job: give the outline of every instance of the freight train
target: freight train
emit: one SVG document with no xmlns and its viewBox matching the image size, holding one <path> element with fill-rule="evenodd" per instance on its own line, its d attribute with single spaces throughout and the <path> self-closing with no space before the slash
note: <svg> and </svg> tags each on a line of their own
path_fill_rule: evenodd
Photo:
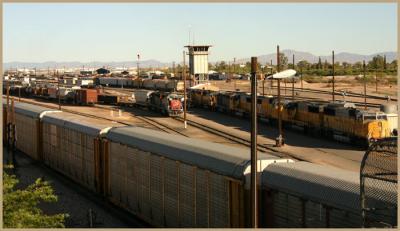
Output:
<svg viewBox="0 0 400 231">
<path fill-rule="evenodd" d="M 250 184 L 250 150 L 169 134 L 151 129 L 128 126 L 23 103 L 15 103 L 16 147 L 34 159 L 43 163 L 90 190 L 101 195 L 111 202 L 156 227 L 206 227 L 225 228 L 250 226 L 249 188 Z M 257 163 L 258 185 L 260 198 L 259 211 L 259 226 L 280 228 L 299 227 L 331 227 L 342 228 L 361 227 L 359 195 L 359 173 L 303 162 L 294 162 L 293 160 L 260 153 Z M 397 194 L 395 187 L 386 187 L 384 182 L 380 188 L 373 189 L 380 192 L 374 200 L 379 204 L 384 204 L 397 208 L 397 201 L 387 200 Z M 397 213 L 394 219 L 384 222 L 397 226 Z M 3 111 L 8 112 L 12 111 L 3 101 Z"/>
<path fill-rule="evenodd" d="M 337 140 L 365 145 L 369 145 L 372 141 L 383 138 L 397 135 L 397 112 L 392 107 L 388 113 L 382 112 L 373 112 L 357 109 L 353 103 L 313 101 L 301 101 L 282 99 L 280 108 L 282 121 L 284 126 L 302 130 L 305 133 L 329 137 Z M 251 95 L 245 92 L 231 91 L 206 91 L 199 89 L 190 91 L 191 106 L 195 107 L 208 108 L 229 114 L 247 117 L 251 114 Z M 267 121 L 273 124 L 277 122 L 278 118 L 278 102 L 277 97 L 271 96 L 257 96 L 257 115 L 259 119 Z"/>
<path fill-rule="evenodd" d="M 50 100 L 57 100 L 60 95 L 60 101 L 67 103 L 71 103 L 79 105 L 92 105 L 96 103 L 112 105 L 121 105 L 130 106 L 134 104 L 144 106 L 150 109 L 171 117 L 180 115 L 183 111 L 184 97 L 182 93 L 178 92 L 170 92 L 154 90 L 155 91 L 140 89 L 136 90 L 132 95 L 117 94 L 107 94 L 101 93 L 101 89 L 97 88 L 82 88 L 78 87 L 72 88 L 60 87 L 59 91 L 56 86 L 47 84 L 48 85 L 37 85 L 33 87 L 10 86 L 10 95 L 26 97 L 35 97 Z M 6 88 L 3 88 L 3 94 L 6 94 Z"/>
<path fill-rule="evenodd" d="M 151 90 L 172 91 L 184 91 L 184 85 L 183 81 L 176 80 L 158 79 L 146 79 L 138 78 L 134 79 L 132 78 L 110 77 L 100 77 L 95 79 L 94 83 L 98 86 L 103 86 L 121 88 L 142 88 Z"/>
</svg>

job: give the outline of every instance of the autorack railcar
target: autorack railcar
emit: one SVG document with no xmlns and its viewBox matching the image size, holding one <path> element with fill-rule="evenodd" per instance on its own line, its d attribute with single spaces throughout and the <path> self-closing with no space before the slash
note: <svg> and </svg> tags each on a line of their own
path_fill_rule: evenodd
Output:
<svg viewBox="0 0 400 231">
<path fill-rule="evenodd" d="M 122 126 L 120 124 L 77 115 L 65 112 L 45 114 L 42 119 L 42 136 L 41 140 L 43 148 L 43 162 L 47 165 L 87 188 L 95 192 L 102 192 L 102 183 L 103 177 L 101 153 L 102 148 L 101 137 L 112 127 Z"/>
<path fill-rule="evenodd" d="M 250 174 L 249 150 L 214 143 L 175 135 L 166 135 L 162 132 L 138 127 L 111 128 L 107 133 L 106 154 L 109 160 L 108 168 L 109 176 L 107 180 L 108 195 L 114 203 L 129 210 L 149 223 L 161 227 L 249 227 L 250 222 L 247 211 L 247 205 Z M 258 161 L 259 171 L 269 164 L 277 162 L 288 162 L 292 161 L 261 153 Z"/>
<path fill-rule="evenodd" d="M 301 161 L 286 164 L 278 163 L 269 165 L 264 169 L 262 174 L 261 203 L 260 217 L 261 223 L 261 227 L 274 228 L 357 228 L 362 227 L 361 207 L 360 198 L 360 177 L 359 172 L 349 171 L 330 166 L 325 166 L 307 162 Z M 371 195 L 376 195 L 369 199 L 372 203 L 397 208 L 397 199 L 393 201 L 397 194 L 396 187 L 385 184 L 394 184 L 391 182 L 380 182 L 380 188 L 369 186 L 368 190 L 372 191 Z M 397 223 L 392 220 L 383 220 L 389 224 Z M 392 217 L 398 217 L 394 213 Z"/>
</svg>

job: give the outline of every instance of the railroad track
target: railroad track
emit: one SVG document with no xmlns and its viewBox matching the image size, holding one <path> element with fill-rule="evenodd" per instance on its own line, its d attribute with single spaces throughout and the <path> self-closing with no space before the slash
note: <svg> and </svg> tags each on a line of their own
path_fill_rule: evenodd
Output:
<svg viewBox="0 0 400 231">
<path fill-rule="evenodd" d="M 234 142 L 248 147 L 251 147 L 251 141 L 245 138 L 233 135 L 230 133 L 213 128 L 204 124 L 201 124 L 192 120 L 187 119 L 187 123 L 190 125 L 210 133 Z M 268 153 L 278 157 L 285 158 L 289 157 L 296 160 L 300 160 L 304 161 L 304 159 L 301 159 L 290 154 L 262 144 L 257 144 L 257 150 L 264 153 Z M 175 117 L 174 119 L 178 120 L 179 121 L 183 121 L 183 117 Z"/>
<path fill-rule="evenodd" d="M 134 117 L 154 127 L 167 133 L 173 134 L 177 134 L 188 137 L 187 136 L 187 135 L 173 128 L 167 126 L 153 119 L 143 116 L 134 115 Z M 98 116 L 86 113 L 78 112 L 76 111 L 63 108 L 62 111 L 84 116 L 97 119 L 101 119 L 118 123 L 129 126 L 134 126 L 135 124 L 119 121 L 107 118 L 107 117 Z M 21 102 L 23 102 L 31 104 L 49 108 L 58 110 L 58 106 L 54 106 L 40 103 L 31 101 L 25 100 L 21 98 Z M 10 99 L 13 98 L 15 102 L 18 102 L 18 98 L 11 96 L 10 95 Z M 103 107 L 98 105 L 95 105 L 95 107 L 105 109 L 111 109 L 109 108 Z M 5 97 L 4 95 L 3 98 Z"/>
<path fill-rule="evenodd" d="M 229 133 L 215 129 L 203 124 L 200 124 L 192 120 L 188 120 L 188 124 L 189 124 L 202 130 L 242 145 L 247 147 L 251 147 L 251 142 L 247 139 L 241 137 L 235 136 Z M 188 137 L 187 135 L 177 130 L 167 126 L 151 118 L 137 115 L 133 116 L 165 132 L 170 133 L 176 133 L 183 136 Z M 268 153 L 280 157 L 289 157 L 295 159 L 302 160 L 289 154 L 265 145 L 259 144 L 257 146 L 257 150 L 261 152 Z M 134 124 L 113 120 L 108 118 L 94 115 L 75 111 L 63 108 L 62 111 L 93 118 L 98 119 L 102 119 L 118 123 L 129 126 L 135 125 Z M 21 102 L 24 102 L 53 109 L 58 109 L 58 106 L 54 106 L 40 103 L 21 99 Z M 95 105 L 96 108 L 106 109 L 110 109 L 110 107 Z M 171 117 L 176 120 L 183 121 L 182 117 Z M 10 96 L 10 100 L 12 98 L 16 99 L 16 97 Z"/>
<path fill-rule="evenodd" d="M 176 129 L 170 127 L 156 120 L 149 117 L 139 115 L 135 115 L 133 114 L 134 117 L 148 124 L 152 125 L 152 126 L 161 130 L 168 133 L 173 134 L 173 133 L 187 137 L 188 137 L 186 134 Z M 109 109 L 111 108 L 99 105 L 94 105 L 94 107 L 104 109 Z M 123 122 L 122 122 L 120 123 L 125 123 Z M 131 124 L 129 125 L 134 125 L 132 124 Z M 127 124 L 129 124 L 128 122 Z"/>
</svg>

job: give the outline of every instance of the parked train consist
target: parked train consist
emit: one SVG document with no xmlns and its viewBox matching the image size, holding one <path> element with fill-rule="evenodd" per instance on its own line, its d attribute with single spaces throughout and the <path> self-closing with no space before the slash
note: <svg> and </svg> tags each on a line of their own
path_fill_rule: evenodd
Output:
<svg viewBox="0 0 400 231">
<path fill-rule="evenodd" d="M 16 103 L 16 116 L 31 115 L 16 121 L 17 134 L 16 147 L 87 188 L 102 195 L 110 201 L 156 227 L 250 227 L 249 210 L 250 155 L 249 150 L 168 134 L 155 130 L 121 125 L 116 123 L 87 118 L 82 116 L 21 103 Z M 274 227 L 278 228 L 297 227 L 360 227 L 359 218 L 359 208 L 356 202 L 359 198 L 358 173 L 286 159 L 260 153 L 258 161 L 258 170 L 261 200 L 259 208 L 261 227 Z M 36 135 L 18 130 L 27 124 L 38 125 L 30 126 Z M 398 192 L 387 191 L 386 187 L 382 187 L 380 195 L 394 194 Z M 20 142 L 26 142 L 39 148 L 23 148 Z M 387 203 L 385 195 L 375 199 L 377 203 Z M 389 202 L 397 208 L 397 202 Z"/>
<path fill-rule="evenodd" d="M 95 79 L 95 85 L 106 86 L 110 87 L 123 88 L 142 88 L 151 90 L 170 91 L 179 91 L 179 92 L 184 90 L 184 85 L 183 81 L 176 80 L 158 79 L 147 79 L 137 78 L 133 79 L 131 78 L 109 77 L 100 77 Z"/>
<path fill-rule="evenodd" d="M 358 143 L 362 145 L 367 145 L 372 141 L 382 138 L 389 137 L 397 134 L 397 114 L 389 114 L 382 112 L 373 112 L 357 109 L 354 104 L 338 102 L 333 103 L 312 101 L 294 101 L 283 99 L 281 101 L 281 116 L 284 126 L 302 130 L 306 133 L 322 136 L 331 137 L 338 140 L 347 142 Z M 214 109 L 221 112 L 234 115 L 238 115 L 246 117 L 251 114 L 251 95 L 245 92 L 223 91 L 216 92 L 210 91 L 196 90 L 191 92 L 191 107 L 202 107 Z M 271 123 L 276 123 L 278 119 L 278 102 L 277 97 L 269 96 L 257 96 L 257 114 L 260 119 L 268 121 Z"/>
<path fill-rule="evenodd" d="M 60 93 L 60 101 L 81 105 L 92 105 L 96 103 L 112 105 L 126 105 L 130 106 L 135 104 L 147 107 L 152 110 L 157 111 L 164 115 L 171 116 L 177 116 L 183 112 L 184 97 L 182 93 L 178 92 L 170 92 L 154 90 L 137 89 L 132 95 L 116 94 L 110 94 L 102 93 L 101 89 L 85 88 L 75 87 L 77 88 L 66 88 L 62 87 L 59 91 L 55 85 L 37 85 L 33 87 L 23 87 L 20 92 L 19 87 L 12 87 L 9 94 L 17 96 L 23 91 L 25 97 L 31 97 L 29 96 L 56 101 Z M 3 88 L 3 93 L 6 93 L 6 88 Z"/>
</svg>

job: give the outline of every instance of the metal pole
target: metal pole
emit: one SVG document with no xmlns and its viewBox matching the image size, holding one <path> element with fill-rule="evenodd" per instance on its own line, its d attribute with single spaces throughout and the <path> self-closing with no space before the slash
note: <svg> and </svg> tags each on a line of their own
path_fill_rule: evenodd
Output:
<svg viewBox="0 0 400 231">
<path fill-rule="evenodd" d="M 236 78 L 234 78 L 233 82 L 234 80 L 234 89 L 236 92 Z M 233 69 L 234 67 L 234 74 L 235 72 L 235 66 L 236 58 L 234 58 L 234 64 Z"/>
<path fill-rule="evenodd" d="M 272 90 L 273 86 L 273 78 L 271 78 L 270 87 L 271 91 L 271 95 L 273 95 L 273 88 Z M 272 58 L 270 61 L 271 67 L 271 76 L 273 73 L 272 62 Z"/>
<path fill-rule="evenodd" d="M 139 63 L 140 56 L 141 55 L 137 54 L 137 74 L 139 78 L 140 76 Z"/>
<path fill-rule="evenodd" d="M 58 109 L 61 110 L 61 106 L 60 93 L 60 80 L 59 75 L 57 70 L 57 74 L 58 88 Z"/>
<path fill-rule="evenodd" d="M 292 79 L 292 100 L 294 100 L 294 76 Z M 295 56 L 293 53 L 293 69 L 295 69 Z"/>
<path fill-rule="evenodd" d="M 175 78 L 176 76 L 175 63 L 174 61 L 173 63 L 173 72 Z"/>
<path fill-rule="evenodd" d="M 257 113 L 256 109 L 257 89 L 257 79 L 256 75 L 257 71 L 257 57 L 251 57 L 251 70 L 252 74 L 251 85 L 251 114 L 252 112 L 251 119 L 251 219 L 252 219 L 251 223 L 253 228 L 257 228 L 258 224 L 257 195 L 257 137 Z"/>
<path fill-rule="evenodd" d="M 264 95 L 265 83 L 265 76 L 264 79 L 262 81 L 262 94 L 264 97 L 265 93 Z"/>
<path fill-rule="evenodd" d="M 302 66 L 300 67 L 300 71 L 301 85 L 301 90 L 303 90 L 303 79 Z"/>
<path fill-rule="evenodd" d="M 288 80 L 284 79 L 284 85 L 285 91 L 284 94 L 286 98 L 287 92 L 287 86 L 286 85 L 287 81 Z"/>
<path fill-rule="evenodd" d="M 336 100 L 335 99 L 335 74 L 334 63 L 335 65 L 334 60 L 334 51 L 332 51 L 332 101 Z"/>
<path fill-rule="evenodd" d="M 10 89 L 9 82 L 7 82 L 6 95 L 6 106 L 7 104 L 6 110 L 7 114 L 6 123 L 6 146 L 9 147 L 10 140 L 10 123 L 9 125 L 10 117 L 10 94 Z"/>
<path fill-rule="evenodd" d="M 279 135 L 276 139 L 276 145 L 277 147 L 281 147 L 283 144 L 282 128 L 281 111 L 281 104 L 280 87 L 280 79 L 278 79 L 278 121 Z M 279 44 L 277 47 L 277 72 L 281 71 L 280 70 L 280 65 L 279 48 Z"/>
<path fill-rule="evenodd" d="M 378 82 L 377 73 L 377 69 L 375 72 L 375 83 L 376 93 L 378 93 Z"/>
<path fill-rule="evenodd" d="M 186 112 L 187 108 L 186 91 L 186 75 L 185 70 L 186 72 L 185 61 L 185 51 L 183 51 L 183 69 L 184 85 L 184 126 L 185 130 L 187 127 Z"/>
<path fill-rule="evenodd" d="M 367 105 L 366 90 L 367 92 L 366 87 L 366 69 L 365 60 L 363 60 L 363 73 L 364 77 L 363 75 L 364 79 L 364 109 L 367 110 Z"/>
</svg>

